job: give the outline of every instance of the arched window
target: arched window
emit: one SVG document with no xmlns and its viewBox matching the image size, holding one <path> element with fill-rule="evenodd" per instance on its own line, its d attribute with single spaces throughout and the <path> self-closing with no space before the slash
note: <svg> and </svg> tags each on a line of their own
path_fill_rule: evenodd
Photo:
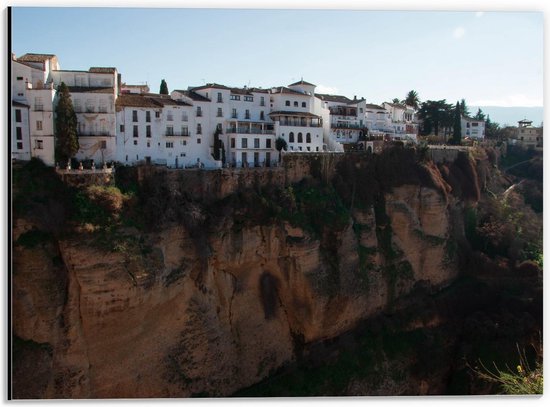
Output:
<svg viewBox="0 0 550 407">
<path fill-rule="evenodd" d="M 298 107 L 298 103 L 296 100 L 294 103 L 294 107 Z"/>
<path fill-rule="evenodd" d="M 297 142 L 299 143 L 303 143 L 303 136 L 301 132 L 298 133 Z"/>
<path fill-rule="evenodd" d="M 310 133 L 307 133 L 306 136 L 306 143 L 311 143 L 311 137 Z"/>
<path fill-rule="evenodd" d="M 295 133 L 291 132 L 289 134 L 289 141 L 290 143 L 294 143 L 294 134 Z"/>
<path fill-rule="evenodd" d="M 285 106 L 290 106 L 290 102 L 288 99 L 285 103 Z"/>
<path fill-rule="evenodd" d="M 306 106 L 306 102 L 302 102 L 302 107 L 305 108 Z"/>
</svg>

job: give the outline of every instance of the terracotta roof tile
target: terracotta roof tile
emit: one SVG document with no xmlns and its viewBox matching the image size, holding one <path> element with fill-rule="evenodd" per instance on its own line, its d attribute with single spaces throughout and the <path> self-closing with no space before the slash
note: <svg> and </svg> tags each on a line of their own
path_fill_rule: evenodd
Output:
<svg viewBox="0 0 550 407">
<path fill-rule="evenodd" d="M 91 67 L 89 70 L 90 73 L 114 73 L 116 72 L 116 68 L 114 67 Z"/>
<path fill-rule="evenodd" d="M 305 85 L 313 86 L 317 86 L 313 84 L 305 81 L 303 79 L 299 81 L 289 85 L 288 86 Z"/>
<path fill-rule="evenodd" d="M 50 54 L 40 54 L 28 53 L 18 58 L 18 60 L 29 62 L 45 62 L 45 61 L 56 57 L 56 55 Z"/>
</svg>

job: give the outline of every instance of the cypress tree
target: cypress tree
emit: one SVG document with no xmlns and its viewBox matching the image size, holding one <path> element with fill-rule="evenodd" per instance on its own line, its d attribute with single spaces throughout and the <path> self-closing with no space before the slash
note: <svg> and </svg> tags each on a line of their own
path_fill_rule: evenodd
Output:
<svg viewBox="0 0 550 407">
<path fill-rule="evenodd" d="M 68 87 L 62 81 L 57 90 L 57 104 L 55 110 L 55 133 L 56 139 L 55 148 L 56 160 L 63 163 L 74 156 L 78 152 L 79 146 L 77 131 L 77 121 Z"/>
<path fill-rule="evenodd" d="M 452 143 L 456 145 L 460 145 L 461 143 L 461 110 L 459 102 L 457 101 L 454 114 L 453 133 Z"/>
<path fill-rule="evenodd" d="M 160 85 L 160 89 L 159 93 L 161 94 L 168 95 L 169 93 L 167 84 L 165 80 L 163 78 Z"/>
</svg>

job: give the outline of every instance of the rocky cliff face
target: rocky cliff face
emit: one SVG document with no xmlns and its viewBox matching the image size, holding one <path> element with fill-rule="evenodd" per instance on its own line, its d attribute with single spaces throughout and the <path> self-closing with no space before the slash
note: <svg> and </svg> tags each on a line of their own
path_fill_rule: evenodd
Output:
<svg viewBox="0 0 550 407">
<path fill-rule="evenodd" d="M 458 274 L 453 247 L 458 232 L 453 225 L 453 208 L 460 204 L 433 164 L 412 163 L 401 170 L 405 177 L 385 185 L 382 170 L 372 168 L 372 158 L 364 157 L 354 162 L 353 186 L 343 167 L 327 170 L 313 162 L 303 183 L 248 194 L 246 188 L 209 203 L 189 199 L 176 184 L 169 188 L 141 173 L 141 189 L 148 192 L 140 203 L 157 222 L 153 227 L 140 228 L 119 225 L 106 242 L 98 244 L 98 232 L 87 232 L 82 228 L 24 245 L 20 238 L 44 227 L 23 215 L 16 216 L 13 234 L 15 245 L 13 279 L 13 325 L 19 352 L 14 379 L 14 397 L 79 398 L 225 396 L 262 380 L 278 368 L 293 361 L 303 345 L 339 335 L 391 305 L 394 301 L 420 283 L 437 289 L 451 282 Z M 341 179 L 327 187 L 323 177 L 330 172 Z M 315 213 L 303 205 L 323 201 L 321 205 Z M 163 197 L 156 196 L 151 185 L 169 192 Z M 417 179 L 408 178 L 412 167 L 421 176 Z M 363 178 L 362 170 L 370 172 L 371 179 Z M 257 205 L 266 210 L 257 214 Z M 295 182 L 296 165 L 291 170 Z M 164 210 L 154 204 L 162 201 Z"/>
</svg>

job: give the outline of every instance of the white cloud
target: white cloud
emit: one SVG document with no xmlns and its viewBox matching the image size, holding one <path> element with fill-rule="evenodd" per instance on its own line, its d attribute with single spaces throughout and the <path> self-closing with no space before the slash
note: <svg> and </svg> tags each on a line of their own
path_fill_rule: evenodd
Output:
<svg viewBox="0 0 550 407">
<path fill-rule="evenodd" d="M 502 98 L 498 99 L 491 99 L 479 100 L 469 103 L 470 105 L 477 106 L 488 106 L 511 107 L 536 107 L 543 106 L 543 101 L 540 99 L 532 98 L 523 94 L 514 94 L 512 95 L 508 95 Z"/>
<path fill-rule="evenodd" d="M 460 26 L 456 28 L 455 29 L 453 32 L 453 36 L 455 39 L 459 39 L 463 37 L 466 31 L 465 31 L 464 27 Z"/>
<path fill-rule="evenodd" d="M 316 93 L 329 94 L 337 94 L 339 93 L 339 89 L 335 87 L 332 87 L 320 84 L 321 85 L 317 85 L 315 91 Z"/>
<path fill-rule="evenodd" d="M 484 12 L 480 11 L 479 11 L 475 13 L 475 17 L 477 18 L 481 18 L 484 14 Z"/>
</svg>

